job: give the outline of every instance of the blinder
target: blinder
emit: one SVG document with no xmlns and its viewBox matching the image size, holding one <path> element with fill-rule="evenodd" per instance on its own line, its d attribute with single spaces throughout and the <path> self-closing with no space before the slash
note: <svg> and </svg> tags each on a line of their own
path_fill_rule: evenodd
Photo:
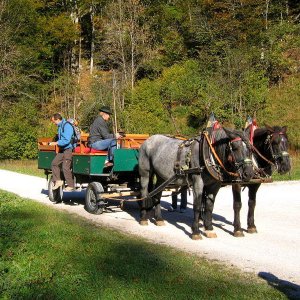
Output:
<svg viewBox="0 0 300 300">
<path fill-rule="evenodd" d="M 269 146 L 268 147 L 275 162 L 277 164 L 279 159 L 282 159 L 286 157 L 289 157 L 289 153 L 285 150 L 279 151 L 277 154 L 274 150 L 273 144 L 274 144 L 276 136 L 282 136 L 279 143 L 277 144 L 281 144 L 283 140 L 283 136 L 285 139 L 286 137 L 285 133 L 281 132 L 275 132 L 268 135 L 266 141 L 265 139 L 265 144 Z"/>
<path fill-rule="evenodd" d="M 249 158 L 247 158 L 239 160 L 236 157 L 232 148 L 232 143 L 235 142 L 242 141 L 245 145 L 248 149 L 249 148 L 249 144 L 244 141 L 243 141 L 241 137 L 237 137 L 234 139 L 229 141 L 229 144 L 228 144 L 231 155 L 233 158 L 234 165 L 237 170 L 239 171 L 242 167 L 247 166 L 249 166 L 253 164 L 252 160 Z"/>
</svg>

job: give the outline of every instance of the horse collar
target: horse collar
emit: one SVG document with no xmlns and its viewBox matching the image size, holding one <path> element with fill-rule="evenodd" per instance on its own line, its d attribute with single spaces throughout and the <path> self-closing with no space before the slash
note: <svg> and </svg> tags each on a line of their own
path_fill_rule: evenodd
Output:
<svg viewBox="0 0 300 300">
<path fill-rule="evenodd" d="M 183 175 L 190 169 L 190 165 L 191 157 L 192 152 L 190 148 L 192 144 L 196 141 L 198 141 L 199 142 L 197 138 L 191 138 L 193 139 L 186 140 L 179 144 L 177 154 L 177 158 L 174 165 L 175 173 L 178 175 Z M 184 160 L 185 164 L 182 165 L 181 163 L 182 151 L 184 147 L 189 147 L 189 149 L 190 150 L 186 151 Z"/>
</svg>

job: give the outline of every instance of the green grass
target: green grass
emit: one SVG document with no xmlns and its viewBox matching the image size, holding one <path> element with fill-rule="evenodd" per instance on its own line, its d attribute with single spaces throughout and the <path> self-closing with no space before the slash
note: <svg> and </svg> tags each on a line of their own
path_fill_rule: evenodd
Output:
<svg viewBox="0 0 300 300">
<path fill-rule="evenodd" d="M 296 180 L 300 180 L 300 156 L 298 155 L 294 155 L 292 156 L 291 157 L 291 163 L 292 167 L 290 173 L 283 175 L 279 175 L 278 173 L 274 173 L 274 175 L 272 175 L 273 180 L 277 181 Z"/>
<path fill-rule="evenodd" d="M 0 191 L 0 299 L 145 299 L 286 299 L 285 295 L 262 280 L 247 273 L 242 273 L 235 269 L 166 247 L 149 243 L 137 238 L 125 235 L 103 227 L 97 226 L 79 217 L 55 210 L 33 201 L 20 198 L 10 193 Z"/>
<path fill-rule="evenodd" d="M 44 170 L 42 170 L 38 169 L 38 167 L 37 160 L 0 160 L 0 169 L 2 169 L 16 172 L 24 174 L 37 176 L 40 177 L 45 177 L 44 172 Z"/>
</svg>

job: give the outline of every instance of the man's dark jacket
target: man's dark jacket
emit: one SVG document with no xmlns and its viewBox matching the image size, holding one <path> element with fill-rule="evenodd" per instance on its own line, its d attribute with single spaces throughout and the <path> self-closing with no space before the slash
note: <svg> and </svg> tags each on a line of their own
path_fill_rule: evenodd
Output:
<svg viewBox="0 0 300 300">
<path fill-rule="evenodd" d="M 91 144 L 95 142 L 100 140 L 114 138 L 114 134 L 110 133 L 110 131 L 107 122 L 101 117 L 103 116 L 98 116 L 94 121 L 90 127 L 89 142 Z"/>
</svg>

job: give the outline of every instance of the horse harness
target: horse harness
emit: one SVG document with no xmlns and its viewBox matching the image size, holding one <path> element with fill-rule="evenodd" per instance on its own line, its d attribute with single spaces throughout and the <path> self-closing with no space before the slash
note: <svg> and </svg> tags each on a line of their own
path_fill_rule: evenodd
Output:
<svg viewBox="0 0 300 300">
<path fill-rule="evenodd" d="M 228 171 L 217 154 L 214 148 L 213 143 L 213 136 L 211 140 L 207 131 L 203 131 L 200 138 L 194 138 L 187 140 L 183 141 L 178 147 L 177 155 L 177 159 L 174 166 L 175 174 L 186 177 L 187 184 L 189 187 L 188 178 L 188 174 L 200 174 L 205 167 L 213 178 L 219 181 L 223 181 L 221 174 L 215 170 L 211 170 L 214 168 L 212 161 L 216 160 L 221 168 L 229 175 L 236 178 L 242 176 L 238 173 Z M 206 142 L 212 155 L 209 159 L 204 158 L 204 166 L 194 168 L 190 168 L 190 164 L 191 156 L 192 152 L 191 147 L 197 141 L 203 148 L 203 143 Z M 229 141 L 229 149 L 233 158 L 235 167 L 238 171 L 242 166 L 250 161 L 253 162 L 249 159 L 246 159 L 239 161 L 236 160 L 234 153 L 232 149 L 232 143 L 238 141 L 243 140 L 239 137 Z M 181 165 L 182 152 L 185 147 L 189 147 L 184 159 L 185 163 L 184 165 Z"/>
<path fill-rule="evenodd" d="M 187 140 L 183 140 L 178 147 L 176 160 L 174 164 L 174 175 L 172 176 L 148 194 L 146 198 L 150 198 L 161 192 L 169 185 L 175 180 L 179 177 L 184 177 L 186 181 L 186 185 L 189 189 L 190 185 L 189 180 L 189 175 L 196 174 L 200 174 L 206 168 L 210 174 L 215 180 L 219 181 L 223 181 L 222 177 L 217 171 L 213 172 L 211 163 L 208 163 L 205 158 L 203 166 L 191 168 L 190 166 L 192 153 L 192 149 L 191 148 L 194 143 L 199 143 L 199 147 L 204 145 L 205 141 L 209 146 L 209 149 L 213 155 L 213 159 L 217 160 L 221 168 L 229 175 L 236 178 L 240 177 L 240 173 L 234 173 L 227 170 L 219 157 L 214 149 L 213 145 L 207 131 L 203 131 L 200 137 L 195 137 Z M 231 145 L 234 142 L 241 140 L 241 138 L 239 137 L 229 141 L 229 149 L 234 160 L 235 167 L 238 169 L 245 163 L 249 162 L 245 160 L 241 161 L 236 161 Z M 188 149 L 185 153 L 184 160 L 184 164 L 181 163 L 182 159 L 183 152 L 187 147 Z M 182 189 L 181 189 L 175 193 L 180 193 Z"/>
<path fill-rule="evenodd" d="M 180 144 L 179 144 L 177 152 L 177 158 L 174 164 L 174 169 L 175 175 L 177 178 L 181 176 L 185 178 L 186 184 L 189 189 L 190 186 L 190 182 L 189 184 L 188 176 L 192 174 L 200 174 L 202 171 L 204 167 L 197 167 L 191 168 L 190 165 L 192 153 L 191 146 L 197 141 L 200 145 L 201 139 L 195 137 L 187 140 L 185 140 Z M 184 160 L 184 164 L 182 166 L 181 161 L 182 153 L 184 148 L 188 148 L 188 149 L 185 154 Z M 181 189 L 176 193 L 180 193 L 182 189 Z"/>
<path fill-rule="evenodd" d="M 174 165 L 174 170 L 176 175 L 179 176 L 191 174 L 197 174 L 201 173 L 202 169 L 202 168 L 197 167 L 193 168 L 190 168 L 190 164 L 192 152 L 191 147 L 195 142 L 201 143 L 201 139 L 194 138 L 190 138 L 192 139 L 185 140 L 180 144 L 179 144 L 177 152 L 177 158 Z M 190 148 L 186 152 L 184 160 L 185 164 L 183 166 L 181 163 L 182 152 L 184 148 Z"/>
<path fill-rule="evenodd" d="M 190 185 L 188 178 L 190 174 L 201 174 L 206 167 L 210 175 L 218 181 L 222 181 L 222 178 L 214 176 L 210 171 L 207 164 L 203 166 L 191 168 L 190 165 L 191 160 L 192 152 L 191 148 L 194 143 L 199 143 L 199 148 L 202 144 L 203 147 L 203 142 L 206 140 L 213 154 L 221 166 L 226 172 L 232 176 L 238 177 L 241 176 L 237 173 L 234 173 L 227 171 L 222 162 L 215 151 L 206 131 L 203 131 L 199 139 L 195 137 L 187 140 L 184 140 L 179 144 L 177 152 L 177 158 L 174 164 L 174 175 L 169 178 L 165 181 L 159 186 L 152 191 L 145 197 L 139 199 L 135 199 L 135 201 L 142 201 L 146 199 L 150 199 L 162 191 L 179 177 L 184 177 L 186 181 L 186 186 L 178 190 L 175 194 L 179 194 L 187 186 L 189 189 Z M 184 160 L 184 164 L 181 164 L 182 153 L 184 148 L 189 148 L 185 154 Z M 242 138 L 238 138 L 229 142 L 229 147 L 234 158 L 233 152 L 231 148 L 231 143 L 236 141 Z M 240 161 L 234 164 L 240 167 Z M 175 136 L 171 138 L 176 138 Z"/>
</svg>

